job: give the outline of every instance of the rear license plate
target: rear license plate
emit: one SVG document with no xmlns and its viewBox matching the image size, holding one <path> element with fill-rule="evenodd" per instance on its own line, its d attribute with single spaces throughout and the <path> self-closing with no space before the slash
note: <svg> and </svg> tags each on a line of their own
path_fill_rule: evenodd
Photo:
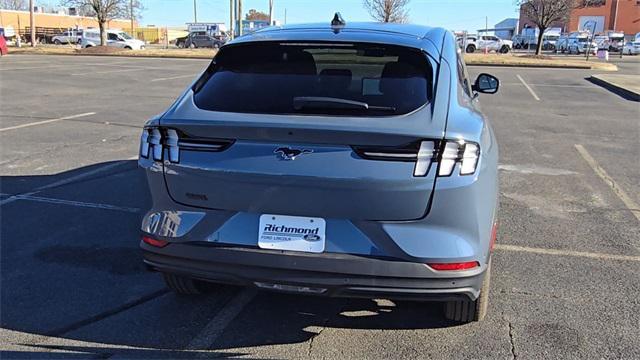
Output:
<svg viewBox="0 0 640 360">
<path fill-rule="evenodd" d="M 286 250 L 319 253 L 323 252 L 325 247 L 325 234 L 326 224 L 324 219 L 320 218 L 303 217 L 280 215 L 264 214 L 260 216 L 258 247 L 265 249 L 269 249 Z"/>
</svg>

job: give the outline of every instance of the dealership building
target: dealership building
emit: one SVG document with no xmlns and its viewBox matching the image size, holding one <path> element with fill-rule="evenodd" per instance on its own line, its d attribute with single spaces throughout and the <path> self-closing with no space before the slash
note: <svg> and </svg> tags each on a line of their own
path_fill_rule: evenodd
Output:
<svg viewBox="0 0 640 360">
<path fill-rule="evenodd" d="M 640 0 L 599 0 L 595 1 L 585 2 L 583 5 L 572 10 L 569 21 L 555 24 L 551 26 L 561 28 L 566 32 L 585 30 L 593 31 L 595 26 L 595 33 L 602 33 L 610 30 L 623 32 L 627 35 L 633 35 L 640 32 Z M 519 26 L 519 32 L 521 33 L 523 28 L 527 27 L 536 28 L 535 24 L 524 15 L 521 7 Z"/>
</svg>

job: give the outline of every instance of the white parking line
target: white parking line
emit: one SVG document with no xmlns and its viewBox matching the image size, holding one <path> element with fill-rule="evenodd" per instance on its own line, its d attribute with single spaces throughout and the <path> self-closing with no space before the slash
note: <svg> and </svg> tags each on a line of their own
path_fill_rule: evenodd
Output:
<svg viewBox="0 0 640 360">
<path fill-rule="evenodd" d="M 11 198 L 15 200 L 23 200 L 37 202 L 56 204 L 73 206 L 78 207 L 84 207 L 100 209 L 107 210 L 112 210 L 133 213 L 139 213 L 139 208 L 124 207 L 106 204 L 96 203 L 92 203 L 68 200 L 37 196 L 33 196 L 34 192 L 26 194 L 12 196 Z"/>
<path fill-rule="evenodd" d="M 147 70 L 147 68 L 143 67 L 139 67 L 141 68 L 132 68 L 116 70 L 102 71 L 96 71 L 81 73 L 73 73 L 70 75 L 75 76 L 89 75 L 98 74 L 103 74 L 118 73 L 123 72 L 138 71 Z"/>
<path fill-rule="evenodd" d="M 528 90 L 534 98 L 536 101 L 540 101 L 540 99 L 530 86 L 529 86 L 519 74 L 516 74 L 517 77 L 521 82 Z"/>
<path fill-rule="evenodd" d="M 188 74 L 188 75 L 175 76 L 171 77 L 160 78 L 152 79 L 151 82 L 163 81 L 168 80 L 178 79 L 182 78 L 186 78 L 191 77 L 193 78 L 197 75 L 192 74 Z"/>
<path fill-rule="evenodd" d="M 19 195 L 14 195 L 0 201 L 0 205 L 4 205 L 15 201 L 20 200 L 19 196 L 31 196 L 43 190 L 60 186 L 73 182 L 116 167 L 121 165 L 125 162 L 119 161 L 82 173 L 65 179 L 64 179 L 36 188 L 34 191 Z"/>
<path fill-rule="evenodd" d="M 226 306 L 219 310 L 217 314 L 191 341 L 186 347 L 185 350 L 205 350 L 211 348 L 217 339 L 228 325 L 256 295 L 256 291 L 253 289 L 244 289 L 230 300 L 229 301 Z M 209 357 L 211 354 L 199 353 L 197 357 Z"/>
<path fill-rule="evenodd" d="M 640 207 L 607 173 L 596 161 L 583 146 L 579 144 L 574 144 L 575 148 L 592 169 L 612 190 L 624 204 L 633 215 L 640 221 Z"/>
<path fill-rule="evenodd" d="M 28 127 L 45 124 L 59 121 L 72 119 L 89 116 L 97 114 L 94 112 L 85 113 L 79 114 L 63 117 L 52 119 L 42 121 L 23 124 L 4 128 L 1 128 L 0 131 L 1 132 L 18 129 Z"/>
<path fill-rule="evenodd" d="M 625 261 L 640 262 L 640 256 L 622 255 L 609 254 L 589 252 L 585 252 L 566 250 L 552 249 L 536 248 L 513 245 L 501 244 L 495 244 L 495 250 L 522 252 L 546 255 L 567 256 L 589 258 L 601 260 L 608 260 Z"/>
</svg>

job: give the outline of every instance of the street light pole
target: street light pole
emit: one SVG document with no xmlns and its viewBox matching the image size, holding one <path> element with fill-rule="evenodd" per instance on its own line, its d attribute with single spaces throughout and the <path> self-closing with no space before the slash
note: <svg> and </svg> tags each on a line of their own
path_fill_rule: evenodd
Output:
<svg viewBox="0 0 640 360">
<path fill-rule="evenodd" d="M 197 23 L 197 0 L 193 0 L 194 19 L 194 23 Z"/>
<path fill-rule="evenodd" d="M 35 17 L 34 10 L 34 0 L 29 0 L 30 16 L 30 27 L 31 43 L 31 47 L 35 47 L 36 45 L 35 41 L 36 41 Z"/>
<path fill-rule="evenodd" d="M 228 33 L 229 40 L 233 39 L 235 34 L 234 31 L 234 23 L 235 19 L 234 12 L 234 0 L 229 0 L 230 12 L 229 31 L 229 35 Z"/>
<path fill-rule="evenodd" d="M 134 4 L 133 5 L 133 0 L 130 0 L 130 13 L 131 31 L 131 35 L 135 38 L 136 36 L 134 32 L 134 12 L 133 8 Z"/>
<path fill-rule="evenodd" d="M 242 36 L 243 32 L 242 19 L 243 19 L 242 6 L 242 0 L 238 0 L 237 5 L 237 11 L 238 31 L 238 35 L 241 36 Z"/>
</svg>

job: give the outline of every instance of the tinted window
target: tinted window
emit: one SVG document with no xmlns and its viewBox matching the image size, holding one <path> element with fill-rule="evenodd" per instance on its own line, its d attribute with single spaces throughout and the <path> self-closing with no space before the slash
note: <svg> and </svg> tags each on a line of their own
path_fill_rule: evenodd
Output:
<svg viewBox="0 0 640 360">
<path fill-rule="evenodd" d="M 119 40 L 118 35 L 114 33 L 108 33 L 108 40 Z"/>
<path fill-rule="evenodd" d="M 230 112 L 284 114 L 298 113 L 340 115 L 384 116 L 409 113 L 429 102 L 432 83 L 432 71 L 426 56 L 418 51 L 396 46 L 361 44 L 334 44 L 262 43 L 227 47 L 221 51 L 203 77 L 194 88 L 196 106 L 208 110 Z"/>
</svg>

